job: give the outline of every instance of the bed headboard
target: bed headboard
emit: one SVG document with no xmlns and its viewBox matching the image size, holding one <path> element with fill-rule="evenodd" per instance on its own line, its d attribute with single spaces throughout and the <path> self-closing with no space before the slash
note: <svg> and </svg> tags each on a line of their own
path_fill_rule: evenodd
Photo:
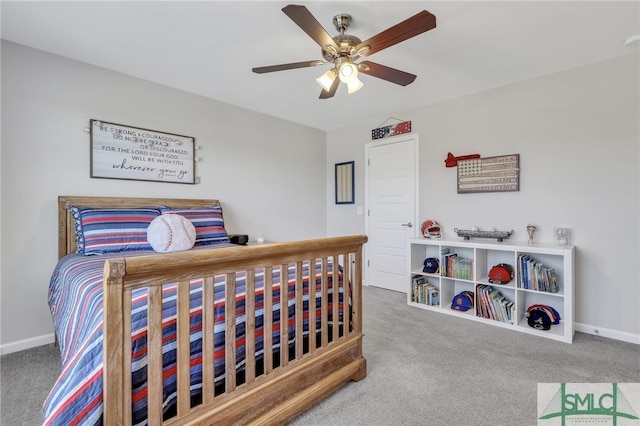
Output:
<svg viewBox="0 0 640 426">
<path fill-rule="evenodd" d="M 59 223 L 58 236 L 58 257 L 61 258 L 66 255 L 76 251 L 76 242 L 74 220 L 70 210 L 71 206 L 80 207 L 115 208 L 147 207 L 150 206 L 163 206 L 180 208 L 197 207 L 211 207 L 220 206 L 219 200 L 193 199 L 151 198 L 102 197 L 80 196 L 58 196 L 58 219 Z"/>
</svg>

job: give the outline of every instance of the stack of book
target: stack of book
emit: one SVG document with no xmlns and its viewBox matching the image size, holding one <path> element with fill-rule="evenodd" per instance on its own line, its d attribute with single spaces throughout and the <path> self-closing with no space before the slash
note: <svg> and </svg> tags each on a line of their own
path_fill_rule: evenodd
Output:
<svg viewBox="0 0 640 426">
<path fill-rule="evenodd" d="M 556 274 L 553 268 L 546 267 L 543 263 L 536 260 L 527 255 L 520 255 L 518 258 L 518 284 L 520 288 L 556 293 L 559 290 L 558 287 Z"/>
<path fill-rule="evenodd" d="M 426 277 L 422 276 L 414 276 L 412 286 L 412 302 L 424 304 L 431 306 L 439 306 L 439 293 L 438 289 L 434 286 L 428 283 Z"/>
<path fill-rule="evenodd" d="M 443 248 L 441 251 L 441 258 L 440 265 L 441 275 L 451 278 L 469 280 L 473 280 L 473 260 L 460 257 L 455 253 L 451 253 L 449 248 Z"/>
<path fill-rule="evenodd" d="M 490 319 L 512 324 L 515 317 L 515 304 L 511 301 L 504 297 L 501 293 L 491 286 L 485 285 L 478 285 L 476 292 L 476 303 L 477 315 L 484 318 Z"/>
</svg>

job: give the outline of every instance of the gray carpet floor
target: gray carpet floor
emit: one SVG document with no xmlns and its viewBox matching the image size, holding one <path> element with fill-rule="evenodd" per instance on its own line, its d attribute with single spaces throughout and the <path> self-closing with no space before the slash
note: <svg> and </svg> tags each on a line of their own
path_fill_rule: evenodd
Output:
<svg viewBox="0 0 640 426">
<path fill-rule="evenodd" d="M 363 291 L 364 323 L 363 351 L 367 359 L 368 375 L 363 381 L 350 383 L 290 423 L 296 426 L 313 425 L 537 425 L 537 383 L 640 383 L 640 346 L 595 336 L 577 333 L 572 345 L 407 306 L 405 295 L 367 286 Z M 59 352 L 52 344 L 16 353 L 4 355 L 0 358 L 1 381 L 0 422 L 3 426 L 21 425 L 38 425 L 42 423 L 41 407 L 60 370 Z"/>
</svg>

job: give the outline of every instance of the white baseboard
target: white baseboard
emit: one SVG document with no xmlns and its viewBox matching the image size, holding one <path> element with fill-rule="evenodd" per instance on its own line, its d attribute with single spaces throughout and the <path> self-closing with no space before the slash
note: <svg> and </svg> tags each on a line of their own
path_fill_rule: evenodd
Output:
<svg viewBox="0 0 640 426">
<path fill-rule="evenodd" d="M 596 326 L 579 323 L 574 323 L 574 330 L 582 333 L 600 336 L 612 339 L 640 345 L 640 335 L 638 334 L 629 333 L 616 330 L 608 329 Z"/>
<path fill-rule="evenodd" d="M 0 345 L 0 355 L 7 354 L 24 350 L 53 343 L 55 342 L 55 334 L 53 333 L 44 335 L 11 343 Z"/>
</svg>

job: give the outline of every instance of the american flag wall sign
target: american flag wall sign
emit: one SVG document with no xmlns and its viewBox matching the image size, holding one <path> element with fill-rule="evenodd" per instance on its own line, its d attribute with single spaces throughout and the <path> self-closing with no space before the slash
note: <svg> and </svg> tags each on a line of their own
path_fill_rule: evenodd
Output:
<svg viewBox="0 0 640 426">
<path fill-rule="evenodd" d="M 372 130 L 372 140 L 380 139 L 397 135 L 411 132 L 411 121 L 407 121 L 396 124 L 377 128 Z"/>
<path fill-rule="evenodd" d="M 457 193 L 463 193 L 492 192 L 519 191 L 519 154 L 508 155 L 457 161 Z"/>
</svg>

